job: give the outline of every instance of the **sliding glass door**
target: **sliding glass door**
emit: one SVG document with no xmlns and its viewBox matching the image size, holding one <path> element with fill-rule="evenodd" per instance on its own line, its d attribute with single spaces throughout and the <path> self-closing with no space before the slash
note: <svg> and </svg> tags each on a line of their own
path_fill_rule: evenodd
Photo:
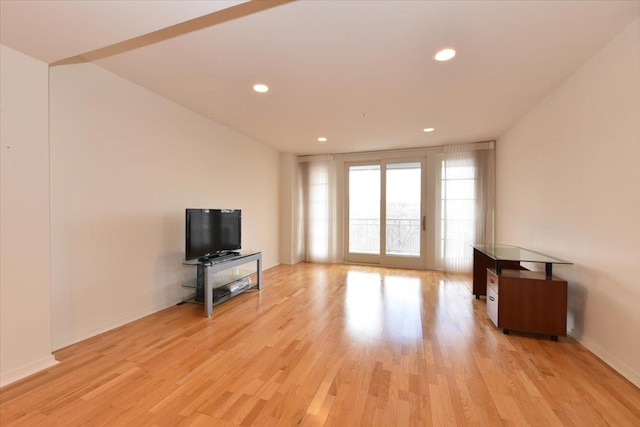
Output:
<svg viewBox="0 0 640 427">
<path fill-rule="evenodd" d="M 394 266 L 425 267 L 424 241 L 425 237 L 424 196 L 423 174 L 424 164 L 422 160 L 399 162 L 385 162 L 347 165 L 348 195 L 348 206 L 347 237 L 345 258 L 349 261 L 381 264 Z"/>
</svg>

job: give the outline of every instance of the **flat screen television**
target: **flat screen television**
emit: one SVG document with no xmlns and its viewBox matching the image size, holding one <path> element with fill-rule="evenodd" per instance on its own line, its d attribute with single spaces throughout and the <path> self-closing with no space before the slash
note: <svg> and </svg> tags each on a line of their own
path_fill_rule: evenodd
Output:
<svg viewBox="0 0 640 427">
<path fill-rule="evenodd" d="M 241 248 L 241 210 L 233 209 L 186 209 L 185 260 L 197 259 L 202 261 L 232 252 Z"/>
</svg>

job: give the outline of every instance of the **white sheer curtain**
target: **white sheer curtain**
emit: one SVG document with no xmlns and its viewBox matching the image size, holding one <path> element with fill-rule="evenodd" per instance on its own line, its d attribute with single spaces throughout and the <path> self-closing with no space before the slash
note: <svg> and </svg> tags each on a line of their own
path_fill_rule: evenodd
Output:
<svg viewBox="0 0 640 427">
<path fill-rule="evenodd" d="M 441 252 L 444 271 L 471 272 L 473 264 L 471 244 L 476 243 L 493 243 L 494 227 L 494 176 L 494 149 L 473 149 L 471 144 L 445 146 L 441 175 L 442 182 L 441 193 L 442 220 L 441 225 Z"/>
<path fill-rule="evenodd" d="M 335 162 L 331 156 L 325 156 L 305 162 L 299 163 L 299 173 L 301 189 L 301 209 L 300 219 L 302 226 L 302 253 L 303 259 L 309 262 L 322 262 L 327 263 L 336 262 L 336 195 Z"/>
</svg>

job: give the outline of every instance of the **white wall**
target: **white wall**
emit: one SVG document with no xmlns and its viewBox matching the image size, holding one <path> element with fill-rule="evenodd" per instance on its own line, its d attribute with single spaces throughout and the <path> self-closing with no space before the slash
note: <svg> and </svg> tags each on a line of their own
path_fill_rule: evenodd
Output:
<svg viewBox="0 0 640 427">
<path fill-rule="evenodd" d="M 92 64 L 81 64 L 51 68 L 51 148 L 52 306 L 53 348 L 57 349 L 177 303 L 185 293 L 179 284 L 195 278 L 195 268 L 181 265 L 184 254 L 184 208 L 234 208 L 243 210 L 243 249 L 262 250 L 265 269 L 277 265 L 279 256 L 279 153 L 274 150 L 194 113 Z"/>
<path fill-rule="evenodd" d="M 574 262 L 573 266 L 554 268 L 555 274 L 570 281 L 568 331 L 589 349 L 640 387 L 640 58 L 640 19 L 636 21 L 502 136 L 497 140 L 497 241 L 531 248 Z"/>
<path fill-rule="evenodd" d="M 49 164 L 48 93 L 48 65 L 4 46 L 0 46 L 0 291 L 0 387 L 56 363 L 51 353 L 50 288 Z"/>
</svg>

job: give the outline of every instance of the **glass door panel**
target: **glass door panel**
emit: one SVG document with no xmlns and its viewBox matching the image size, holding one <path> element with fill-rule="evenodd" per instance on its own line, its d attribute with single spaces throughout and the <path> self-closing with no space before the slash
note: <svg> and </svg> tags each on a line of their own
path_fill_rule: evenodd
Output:
<svg viewBox="0 0 640 427">
<path fill-rule="evenodd" d="M 422 215 L 422 190 L 421 185 L 422 175 L 420 162 L 407 162 L 405 163 L 386 164 L 385 223 L 386 234 L 385 239 L 385 255 L 409 257 L 421 257 Z"/>
<path fill-rule="evenodd" d="M 380 199 L 381 195 L 380 186 L 380 165 L 362 165 L 358 166 L 349 166 L 348 171 L 349 193 L 348 254 L 365 254 L 378 256 L 380 252 Z"/>
<path fill-rule="evenodd" d="M 383 161 L 374 164 L 358 163 L 347 165 L 346 170 L 348 207 L 345 213 L 348 217 L 346 224 L 345 261 L 358 262 L 396 266 L 423 268 L 427 266 L 427 250 L 424 212 L 426 211 L 426 192 L 427 184 L 424 174 L 426 159 L 408 159 L 403 161 L 387 162 Z"/>
</svg>

